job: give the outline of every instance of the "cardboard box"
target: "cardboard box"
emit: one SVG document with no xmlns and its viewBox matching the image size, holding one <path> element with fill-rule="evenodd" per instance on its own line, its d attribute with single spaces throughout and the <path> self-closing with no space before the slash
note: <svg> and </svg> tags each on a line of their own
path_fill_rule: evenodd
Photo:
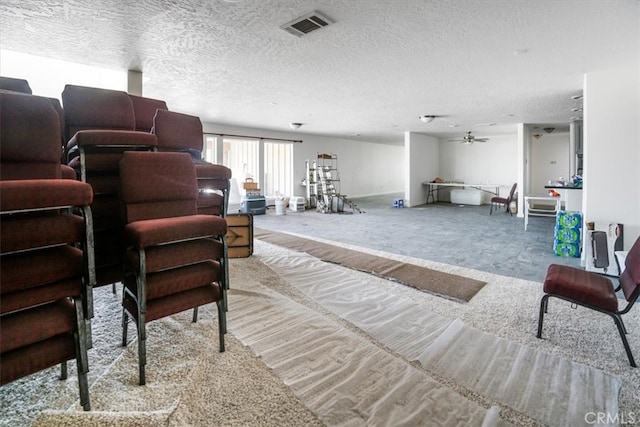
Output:
<svg viewBox="0 0 640 427">
<path fill-rule="evenodd" d="M 237 214 L 229 214 L 226 216 L 227 226 L 227 232 L 226 236 L 229 258 L 243 258 L 251 256 L 253 252 L 253 217 L 251 214 L 243 213 Z"/>
</svg>

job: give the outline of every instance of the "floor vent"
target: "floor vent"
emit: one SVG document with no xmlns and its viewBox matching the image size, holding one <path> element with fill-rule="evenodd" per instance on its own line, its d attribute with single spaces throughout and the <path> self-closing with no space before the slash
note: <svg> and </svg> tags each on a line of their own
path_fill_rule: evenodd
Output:
<svg viewBox="0 0 640 427">
<path fill-rule="evenodd" d="M 316 30 L 334 23 L 334 22 L 322 15 L 316 11 L 314 11 L 297 18 L 281 26 L 280 28 L 296 36 L 300 37 Z"/>
</svg>

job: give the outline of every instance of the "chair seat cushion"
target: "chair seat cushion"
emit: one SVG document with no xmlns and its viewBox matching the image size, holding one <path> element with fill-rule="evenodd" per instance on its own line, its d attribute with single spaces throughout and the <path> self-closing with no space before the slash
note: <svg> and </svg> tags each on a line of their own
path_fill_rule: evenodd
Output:
<svg viewBox="0 0 640 427">
<path fill-rule="evenodd" d="M 49 214 L 37 214 L 24 216 L 12 215 L 0 220 L 0 247 L 3 254 L 16 251 L 84 241 L 85 229 L 83 218 L 77 215 L 65 214 L 54 212 Z"/>
<path fill-rule="evenodd" d="M 151 246 L 184 240 L 217 235 L 221 236 L 226 234 L 227 230 L 227 225 L 225 220 L 220 217 L 205 215 L 192 215 L 185 216 L 136 221 L 126 225 L 125 230 L 128 241 L 137 248 L 145 248 Z"/>
<path fill-rule="evenodd" d="M 208 178 L 210 179 L 227 180 L 231 179 L 232 173 L 231 169 L 223 165 L 206 163 L 195 164 L 196 170 L 196 174 L 198 179 L 204 179 Z"/>
<path fill-rule="evenodd" d="M 37 307 L 23 310 L 2 316 L 2 328 L 0 349 L 2 353 L 32 344 L 59 335 L 67 333 L 73 333 L 76 327 L 74 303 L 67 299 L 62 299 L 49 304 L 42 305 Z"/>
<path fill-rule="evenodd" d="M 80 249 L 67 245 L 26 252 L 20 252 L 4 256 L 0 265 L 0 269 L 2 280 L 2 295 L 55 282 L 68 279 L 76 279 L 80 284 L 83 272 L 83 254 Z M 80 288 L 73 296 L 80 295 Z"/>
<path fill-rule="evenodd" d="M 160 298 L 147 302 L 147 310 L 145 318 L 145 323 L 193 308 L 202 306 L 210 303 L 220 301 L 222 293 L 218 284 L 213 284 L 202 286 L 179 293 Z M 123 300 L 123 307 L 134 319 L 138 320 L 138 312 L 136 307 L 136 303 L 131 294 L 125 293 Z"/>
<path fill-rule="evenodd" d="M 594 307 L 611 312 L 616 312 L 618 308 L 618 300 L 616 296 L 613 284 L 609 279 L 598 274 L 571 267 L 554 264 L 551 264 L 548 268 L 543 287 L 544 292 L 548 294 L 560 296 Z"/>
<path fill-rule="evenodd" d="M 75 358 L 75 347 L 73 334 L 69 334 L 57 335 L 51 338 L 20 348 L 8 352 L 2 353 L 2 362 L 0 365 L 0 386 L 15 380 L 71 359 Z"/>
<path fill-rule="evenodd" d="M 87 206 L 91 205 L 93 198 L 93 190 L 89 184 L 77 181 L 66 179 L 32 179 L 34 180 L 0 181 L 0 192 L 3 196 L 0 200 L 0 208 L 3 212 L 57 207 L 70 206 Z"/>
</svg>

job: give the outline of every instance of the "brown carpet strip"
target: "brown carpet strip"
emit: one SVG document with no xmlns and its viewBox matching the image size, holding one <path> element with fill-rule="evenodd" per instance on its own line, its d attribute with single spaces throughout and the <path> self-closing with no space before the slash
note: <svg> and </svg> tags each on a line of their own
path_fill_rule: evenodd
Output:
<svg viewBox="0 0 640 427">
<path fill-rule="evenodd" d="M 377 256 L 349 249 L 283 233 L 262 229 L 254 228 L 254 237 L 266 242 L 294 250 L 306 253 L 323 261 L 333 263 L 356 270 L 372 274 L 401 283 L 408 286 L 446 298 L 463 302 L 467 302 L 487 283 L 476 280 L 419 266 Z"/>
</svg>

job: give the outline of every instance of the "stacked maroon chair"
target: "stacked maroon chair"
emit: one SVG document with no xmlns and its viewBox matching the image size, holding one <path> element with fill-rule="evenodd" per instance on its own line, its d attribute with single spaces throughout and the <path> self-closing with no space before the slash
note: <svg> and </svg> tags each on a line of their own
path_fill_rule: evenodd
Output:
<svg viewBox="0 0 640 427">
<path fill-rule="evenodd" d="M 153 120 L 157 110 L 168 110 L 167 106 L 165 101 L 129 94 L 133 106 L 135 119 L 135 130 L 150 133 L 153 126 Z"/>
<path fill-rule="evenodd" d="M 27 80 L 23 79 L 4 77 L 0 76 L 0 90 L 22 93 L 28 94 L 32 94 L 32 90 Z M 60 124 L 61 146 L 61 159 L 64 159 L 63 153 L 66 140 L 64 134 L 64 113 L 60 101 L 55 98 L 49 98 L 50 101 L 58 114 Z M 75 173 L 72 169 L 63 164 L 61 165 L 62 171 L 62 177 L 68 179 L 76 179 Z"/>
<path fill-rule="evenodd" d="M 226 317 L 223 302 L 223 292 L 221 282 L 223 275 L 222 259 L 224 255 L 223 237 L 227 230 L 226 222 L 222 217 L 197 214 L 196 204 L 198 196 L 195 167 L 189 155 L 185 153 L 156 153 L 126 152 L 120 163 L 121 191 L 127 248 L 125 259 L 125 282 L 123 300 L 123 346 L 127 341 L 127 325 L 129 317 L 135 321 L 138 334 L 139 364 L 139 383 L 145 385 L 146 345 L 146 323 L 167 316 L 194 308 L 193 322 L 197 321 L 197 307 L 214 302 L 218 304 L 219 351 L 224 352 L 224 334 L 226 330 Z"/>
<path fill-rule="evenodd" d="M 201 121 L 199 117 L 163 110 L 157 110 L 154 120 L 152 132 L 157 136 L 159 151 L 168 152 L 185 152 L 190 154 L 195 164 L 199 192 L 198 197 L 198 213 L 219 216 L 226 218 L 231 176 L 231 170 L 225 166 L 208 163 L 202 160 L 203 142 L 203 130 Z M 229 288 L 228 271 L 228 262 L 227 245 L 225 239 L 225 255 L 223 259 L 224 271 L 223 285 L 224 293 L 224 307 L 227 308 L 226 292 Z"/>
<path fill-rule="evenodd" d="M 0 89 L 8 91 L 23 93 L 28 94 L 32 94 L 32 90 L 27 80 L 23 79 L 15 78 L 0 76 Z"/>
<path fill-rule="evenodd" d="M 67 377 L 66 361 L 76 358 L 81 404 L 86 411 L 90 409 L 87 375 L 88 369 L 87 349 L 92 345 L 90 323 L 94 275 L 91 212 L 89 207 L 93 194 L 90 185 L 75 180 L 61 179 L 59 118 L 49 99 L 28 95 L 0 91 L 0 139 L 2 143 L 0 153 L 1 166 L 0 197 L 0 315 L 1 381 L 2 385 L 55 365 L 62 364 L 62 379 Z"/>
<path fill-rule="evenodd" d="M 120 209 L 119 190 L 119 172 L 118 163 L 124 152 L 134 150 L 150 151 L 156 149 L 156 137 L 148 133 L 135 131 L 135 120 L 132 101 L 126 92 L 71 85 L 66 85 L 62 97 L 65 113 L 66 135 L 70 138 L 67 147 L 67 156 L 68 164 L 75 169 L 80 180 L 91 184 L 94 191 L 93 206 L 97 286 L 112 284 L 115 292 L 115 283 L 122 281 L 123 226 L 119 214 Z"/>
</svg>

